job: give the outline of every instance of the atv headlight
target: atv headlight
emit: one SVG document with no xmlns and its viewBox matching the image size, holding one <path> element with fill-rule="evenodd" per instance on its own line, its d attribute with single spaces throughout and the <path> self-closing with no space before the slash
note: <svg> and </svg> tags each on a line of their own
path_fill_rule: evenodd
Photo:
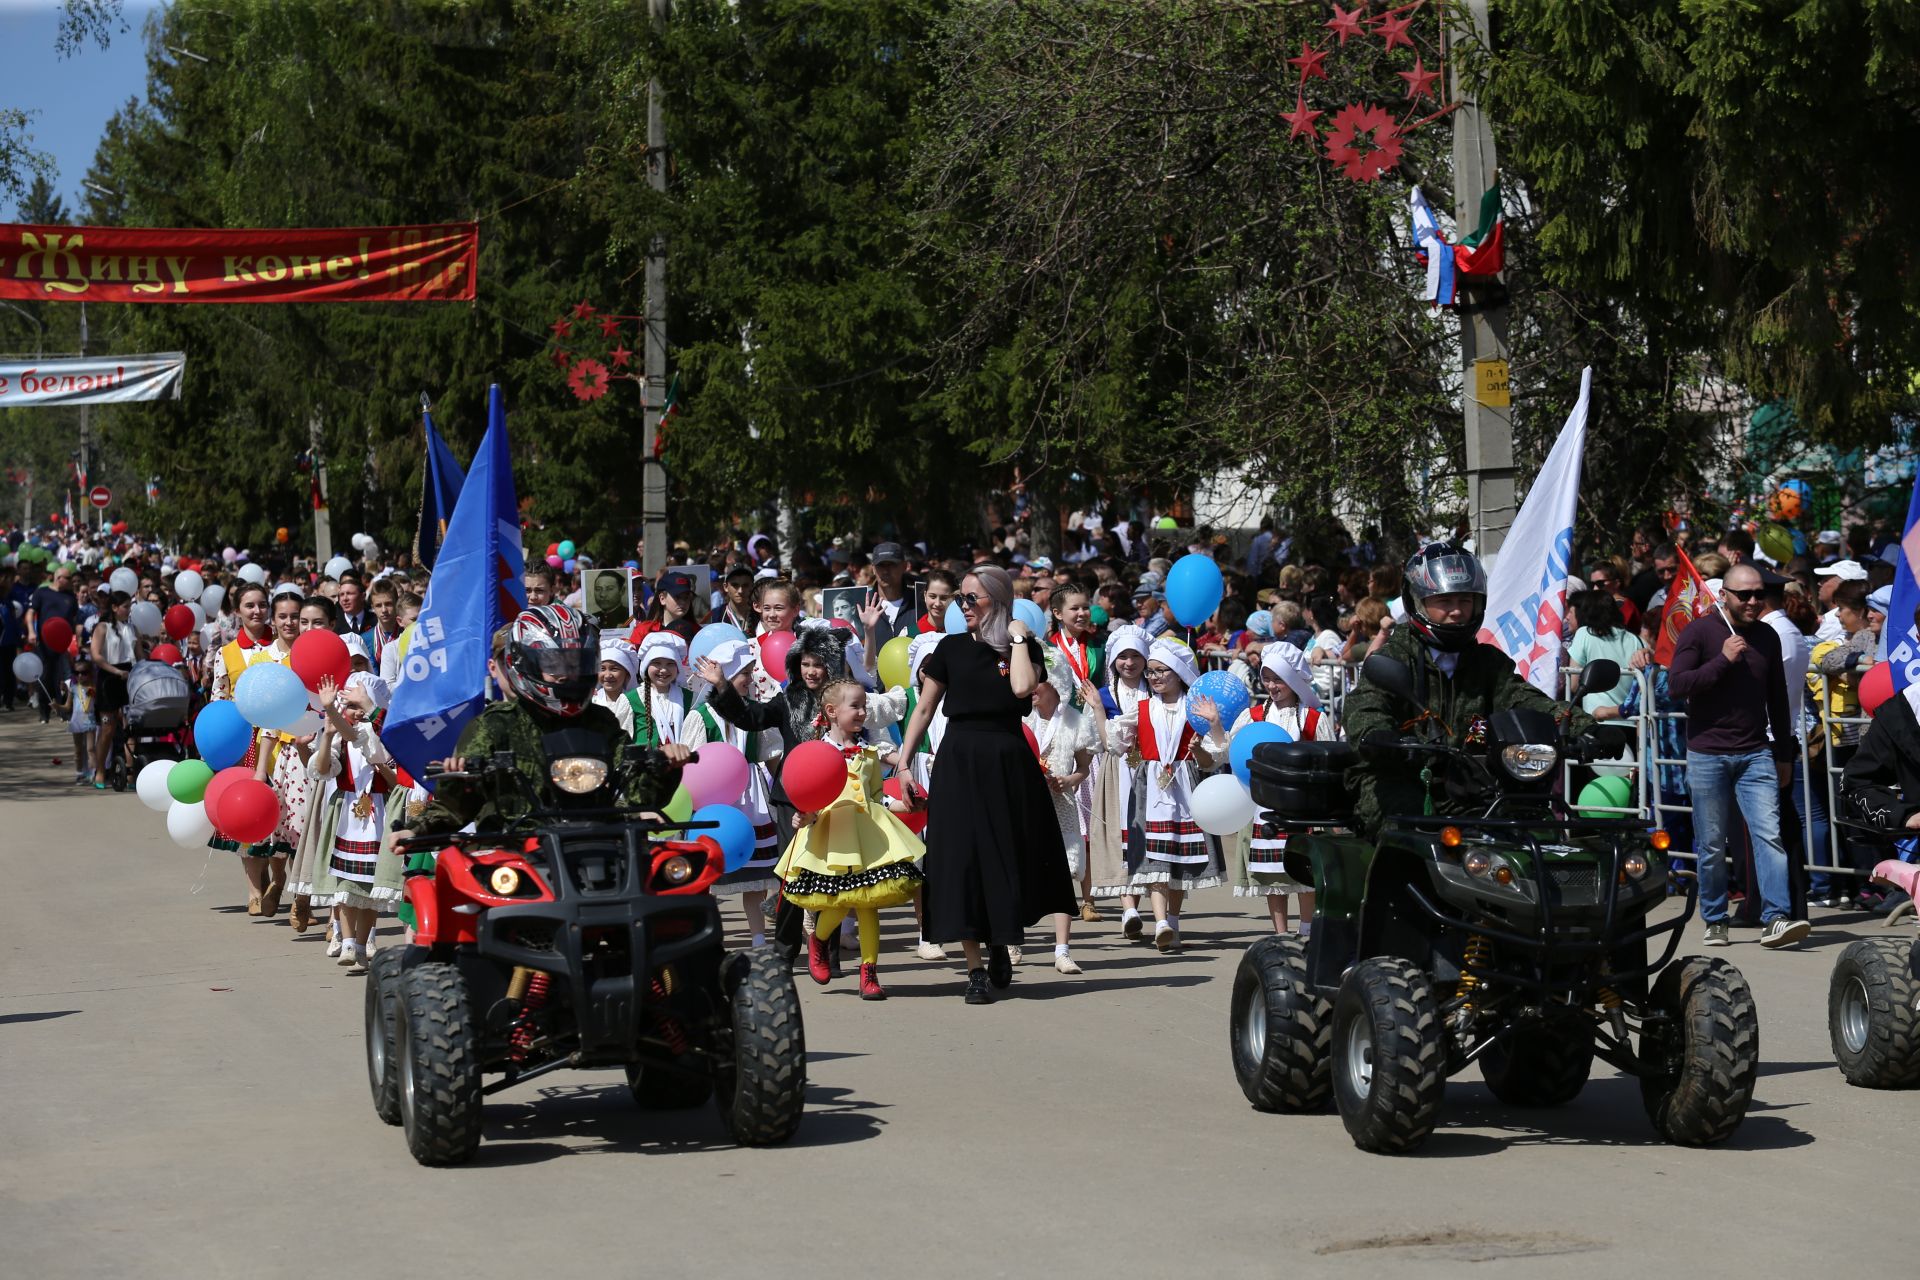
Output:
<svg viewBox="0 0 1920 1280">
<path fill-rule="evenodd" d="M 693 867 L 691 861 L 683 855 L 675 855 L 664 862 L 660 869 L 660 875 L 668 884 L 677 885 L 685 883 L 693 874 Z"/>
<path fill-rule="evenodd" d="M 522 878 L 518 869 L 508 866 L 498 866 L 492 872 L 488 881 L 494 893 L 503 897 L 513 896 L 520 887 Z"/>
<path fill-rule="evenodd" d="M 1462 867 L 1469 875 L 1484 877 L 1492 867 L 1493 860 L 1490 854 L 1482 850 L 1472 850 L 1462 856 Z"/>
<path fill-rule="evenodd" d="M 1549 744 L 1537 743 L 1511 744 L 1502 749 L 1500 758 L 1504 768 L 1515 779 L 1526 782 L 1536 781 L 1547 774 L 1556 765 L 1558 758 L 1557 748 Z"/>
<path fill-rule="evenodd" d="M 1645 876 L 1649 868 L 1648 859 L 1641 853 L 1630 853 L 1622 860 L 1621 869 L 1625 876 L 1634 880 L 1639 880 Z"/>
<path fill-rule="evenodd" d="M 554 760 L 550 767 L 550 780 L 560 789 L 570 794 L 579 795 L 589 793 L 599 788 L 607 777 L 608 767 L 605 761 L 593 757 L 575 756 Z"/>
</svg>

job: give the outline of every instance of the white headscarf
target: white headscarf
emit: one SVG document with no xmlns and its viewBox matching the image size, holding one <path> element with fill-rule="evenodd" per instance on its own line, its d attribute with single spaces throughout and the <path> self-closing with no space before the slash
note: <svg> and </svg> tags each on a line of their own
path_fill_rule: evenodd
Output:
<svg viewBox="0 0 1920 1280">
<path fill-rule="evenodd" d="M 1160 662 L 1174 672 L 1189 689 L 1197 680 L 1199 675 L 1196 661 L 1191 649 L 1182 642 L 1163 636 L 1153 640 L 1147 654 L 1150 660 Z"/>
<path fill-rule="evenodd" d="M 1104 659 L 1110 667 L 1114 659 L 1124 653 L 1131 652 L 1140 654 L 1143 658 L 1148 656 L 1153 641 L 1142 627 L 1131 624 L 1123 624 L 1113 628 L 1109 633 Z"/>
<path fill-rule="evenodd" d="M 909 661 L 909 683 L 916 684 L 919 678 L 922 666 L 927 658 L 945 637 L 943 632 L 929 632 L 917 635 L 910 640 L 908 653 Z"/>
<path fill-rule="evenodd" d="M 1263 671 L 1271 671 L 1280 676 L 1297 697 L 1302 706 L 1320 709 L 1321 699 L 1312 682 L 1312 673 L 1301 650 L 1292 643 L 1281 641 L 1265 644 L 1262 649 L 1261 666 Z"/>
<path fill-rule="evenodd" d="M 601 663 L 612 662 L 621 667 L 627 674 L 630 687 L 636 675 L 636 659 L 634 651 L 631 646 L 625 644 L 605 643 L 601 646 L 599 655 Z"/>
<path fill-rule="evenodd" d="M 375 708 L 381 711 L 388 706 L 391 694 L 385 683 L 370 672 L 353 672 L 348 677 L 345 687 L 348 691 L 360 686 L 366 688 Z"/>
<path fill-rule="evenodd" d="M 741 640 L 727 640 L 716 644 L 707 655 L 720 669 L 723 678 L 730 681 L 741 672 L 752 667 L 758 652 L 752 642 Z"/>
<path fill-rule="evenodd" d="M 636 676 L 644 682 L 649 666 L 656 660 L 664 658 L 672 661 L 675 665 L 675 684 L 680 684 L 687 670 L 688 650 L 686 642 L 673 632 L 656 631 L 647 635 L 640 645 L 635 665 Z"/>
</svg>

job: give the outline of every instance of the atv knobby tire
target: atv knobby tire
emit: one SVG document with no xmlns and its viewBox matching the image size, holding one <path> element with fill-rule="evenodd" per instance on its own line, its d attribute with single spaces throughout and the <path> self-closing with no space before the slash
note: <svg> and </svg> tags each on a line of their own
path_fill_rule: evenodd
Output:
<svg viewBox="0 0 1920 1280">
<path fill-rule="evenodd" d="M 1257 1111 L 1307 1113 L 1324 1107 L 1330 1094 L 1329 1049 L 1331 1041 L 1332 1005 L 1308 984 L 1305 941 L 1296 935 L 1263 937 L 1245 952 L 1235 974 L 1230 1011 L 1230 1049 L 1234 1070 L 1245 1096 Z"/>
<path fill-rule="evenodd" d="M 1531 1025 L 1515 1028 L 1503 1039 L 1488 1047 L 1480 1059 L 1483 1076 L 1491 1092 L 1504 1104 L 1523 1107 L 1555 1107 L 1571 1102 L 1583 1089 L 1590 1076 L 1594 1055 L 1593 1032 L 1585 1025 L 1569 1022 L 1546 1026 Z"/>
<path fill-rule="evenodd" d="M 401 1125 L 398 1036 L 400 1020 L 401 949 L 387 948 L 376 953 L 370 965 L 367 979 L 364 1018 L 368 1072 L 375 1112 L 388 1125 Z"/>
<path fill-rule="evenodd" d="M 1738 969 L 1724 960 L 1695 957 L 1670 964 L 1659 976 L 1649 996 L 1650 1009 L 1667 1014 L 1669 1021 L 1643 1029 L 1641 1045 L 1643 1103 L 1657 1131 L 1671 1143 L 1701 1147 L 1722 1141 L 1739 1126 L 1750 1103 L 1759 1063 L 1759 1026 L 1752 991 Z"/>
<path fill-rule="evenodd" d="M 1905 1088 L 1920 1084 L 1920 1013 L 1914 1010 L 1920 984 L 1911 974 L 1909 957 L 1916 944 L 1901 939 L 1877 938 L 1855 941 L 1842 952 L 1830 978 L 1829 1009 L 1830 1040 L 1836 1059 L 1846 1081 L 1856 1086 L 1879 1089 Z"/>
<path fill-rule="evenodd" d="M 1436 1122 L 1445 1086 L 1443 1035 L 1427 974 L 1399 958 L 1379 957 L 1361 961 L 1346 975 L 1334 1004 L 1330 1053 L 1334 1096 L 1343 1122 L 1356 1146 L 1370 1152 L 1394 1154 L 1415 1150 L 1429 1136 Z"/>
<path fill-rule="evenodd" d="M 727 958 L 726 981 L 730 996 L 731 1044 L 723 1048 L 715 1082 L 715 1099 L 724 1128 L 734 1141 L 747 1146 L 775 1145 L 791 1139 L 802 1119 L 806 1083 L 806 1051 L 800 1003 L 789 969 L 776 948 L 761 947 Z"/>
<path fill-rule="evenodd" d="M 652 1111 L 687 1109 L 705 1104 L 714 1094 L 712 1078 L 706 1074 L 689 1074 L 646 1065 L 629 1065 L 626 1069 L 626 1077 L 634 1102 L 640 1109 Z"/>
<path fill-rule="evenodd" d="M 479 1040 L 463 978 L 453 964 L 422 964 L 404 972 L 400 985 L 399 1080 L 403 1129 L 411 1155 L 422 1165 L 440 1166 L 464 1163 L 475 1154 L 481 1139 L 482 1102 Z"/>
</svg>

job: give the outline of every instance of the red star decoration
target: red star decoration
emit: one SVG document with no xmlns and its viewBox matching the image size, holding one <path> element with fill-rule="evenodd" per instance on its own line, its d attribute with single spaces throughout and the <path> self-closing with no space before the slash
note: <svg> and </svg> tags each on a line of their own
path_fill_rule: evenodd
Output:
<svg viewBox="0 0 1920 1280">
<path fill-rule="evenodd" d="M 1411 13 L 1401 17 L 1400 11 L 1394 10 L 1373 21 L 1373 31 L 1384 39 L 1386 51 L 1390 52 L 1398 44 L 1403 44 L 1410 48 L 1414 47 L 1412 40 L 1407 34 L 1407 29 L 1412 20 Z"/>
<path fill-rule="evenodd" d="M 1281 114 L 1281 118 L 1290 124 L 1289 138 L 1293 139 L 1305 134 L 1312 134 L 1316 132 L 1313 122 L 1324 112 L 1306 109 L 1303 96 L 1297 99 L 1295 112 Z"/>
<path fill-rule="evenodd" d="M 577 319 L 586 319 L 598 313 L 589 301 L 584 300 L 574 305 L 572 309 L 573 316 Z"/>
<path fill-rule="evenodd" d="M 1339 43 L 1343 48 L 1349 37 L 1363 38 L 1365 33 L 1360 29 L 1365 13 L 1365 3 L 1358 5 L 1351 11 L 1342 10 L 1337 3 L 1332 6 L 1335 17 L 1322 25 L 1338 37 Z"/>
<path fill-rule="evenodd" d="M 608 370 L 599 361 L 588 358 L 580 361 L 574 366 L 567 380 L 576 398 L 584 402 L 589 402 L 605 395 L 608 387 Z"/>
<path fill-rule="evenodd" d="M 1348 178 L 1358 181 L 1374 181 L 1399 162 L 1403 145 L 1402 137 L 1391 116 L 1381 107 L 1349 104 L 1334 115 L 1333 128 L 1325 137 L 1325 149 L 1329 161 L 1339 165 Z M 1370 149 L 1363 151 L 1358 144 L 1364 140 L 1371 144 Z"/>
<path fill-rule="evenodd" d="M 563 349 L 556 349 L 552 354 L 551 359 L 556 366 L 563 369 L 567 368 L 571 360 L 571 356 L 569 352 Z"/>
<path fill-rule="evenodd" d="M 609 318 L 604 318 L 599 322 L 602 337 L 611 337 L 617 334 L 619 329 L 619 321 Z"/>
<path fill-rule="evenodd" d="M 550 330 L 558 337 L 564 338 L 570 335 L 572 326 L 569 320 L 563 317 L 558 319 L 550 326 Z"/>
<path fill-rule="evenodd" d="M 1415 68 L 1409 72 L 1395 73 L 1407 83 L 1407 97 L 1416 100 L 1422 97 L 1435 97 L 1432 85 L 1441 76 L 1438 70 L 1430 71 L 1424 68 L 1423 59 L 1417 54 Z"/>
<path fill-rule="evenodd" d="M 610 357 L 615 368 L 622 368 L 627 366 L 633 353 L 622 345 L 611 350 Z"/>
<path fill-rule="evenodd" d="M 1308 42 L 1303 40 L 1300 55 L 1287 60 L 1290 64 L 1299 68 L 1301 82 L 1313 77 L 1326 78 L 1327 74 L 1322 64 L 1326 55 L 1326 51 L 1313 49 Z"/>
</svg>

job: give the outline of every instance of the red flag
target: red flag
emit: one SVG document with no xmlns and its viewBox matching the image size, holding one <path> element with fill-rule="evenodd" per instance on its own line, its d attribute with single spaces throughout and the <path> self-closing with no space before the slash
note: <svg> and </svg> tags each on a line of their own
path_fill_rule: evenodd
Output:
<svg viewBox="0 0 1920 1280">
<path fill-rule="evenodd" d="M 1655 662 L 1665 667 L 1671 664 L 1678 637 L 1688 624 L 1716 608 L 1716 604 L 1698 570 L 1684 550 L 1676 547 L 1680 565 L 1669 586 L 1654 656 Z"/>
</svg>

